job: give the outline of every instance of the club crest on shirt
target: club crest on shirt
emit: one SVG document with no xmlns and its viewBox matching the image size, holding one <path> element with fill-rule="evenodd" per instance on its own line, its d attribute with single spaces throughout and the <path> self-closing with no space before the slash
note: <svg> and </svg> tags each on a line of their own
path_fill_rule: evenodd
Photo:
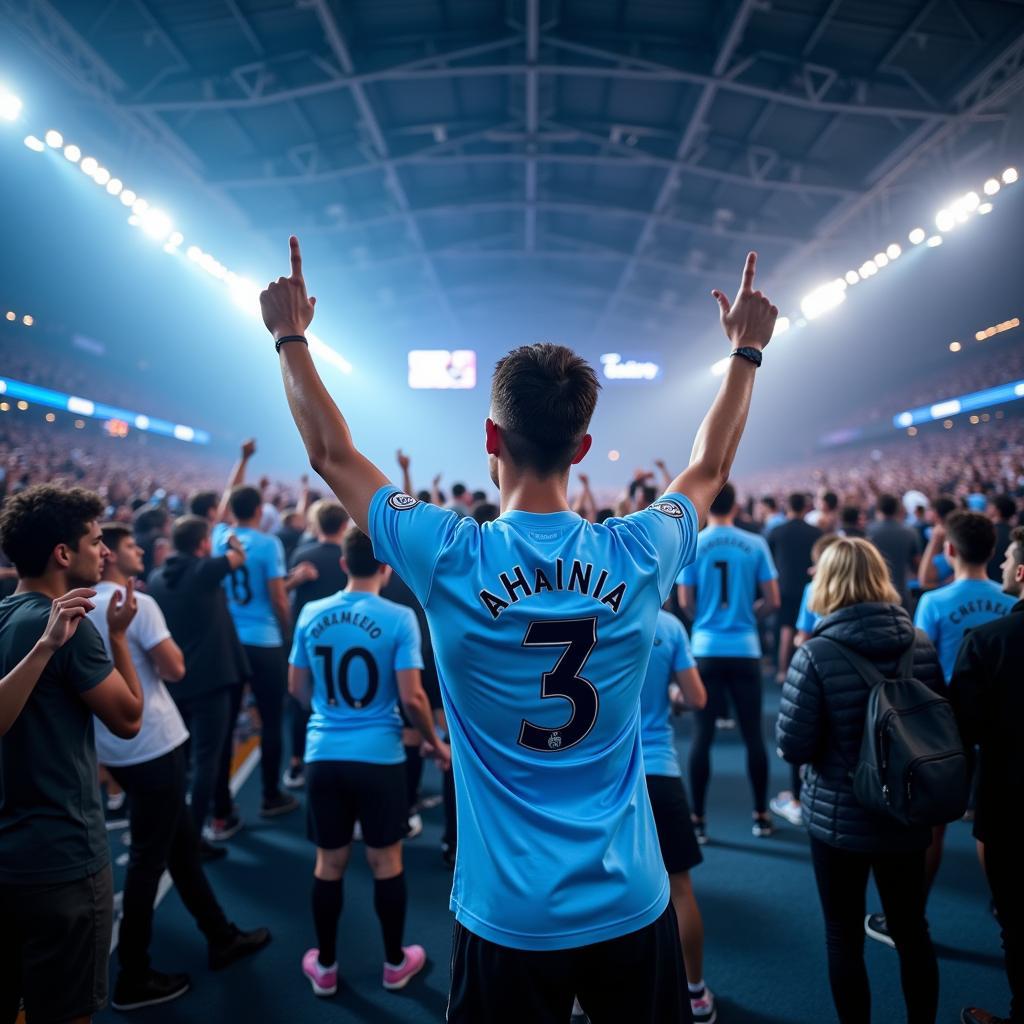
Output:
<svg viewBox="0 0 1024 1024">
<path fill-rule="evenodd" d="M 549 737 L 547 741 L 548 747 L 553 750 L 561 748 L 562 743 L 562 739 L 559 732 L 555 730 Z"/>
<path fill-rule="evenodd" d="M 418 499 L 408 494 L 400 492 L 396 492 L 391 494 L 387 500 L 389 506 L 398 511 L 410 509 L 419 503 Z"/>
<path fill-rule="evenodd" d="M 684 514 L 682 507 L 677 502 L 669 500 L 663 500 L 654 503 L 649 507 L 673 518 L 682 518 Z"/>
</svg>

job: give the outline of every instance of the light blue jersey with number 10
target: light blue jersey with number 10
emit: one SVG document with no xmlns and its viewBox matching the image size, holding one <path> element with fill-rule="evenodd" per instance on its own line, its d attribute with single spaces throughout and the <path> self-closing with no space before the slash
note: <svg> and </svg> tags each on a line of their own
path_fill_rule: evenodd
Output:
<svg viewBox="0 0 1024 1024">
<path fill-rule="evenodd" d="M 431 632 L 455 765 L 459 847 L 451 905 L 460 923 L 474 934 L 501 945 L 529 950 L 574 948 L 618 937 L 651 924 L 666 910 L 670 893 L 646 788 L 639 725 L 639 701 L 660 608 L 681 569 L 693 556 L 697 527 L 693 506 L 683 495 L 669 494 L 642 512 L 594 526 L 570 511 L 542 515 L 513 510 L 484 526 L 386 487 L 377 492 L 370 507 L 370 534 L 377 557 L 393 566 L 424 605 Z"/>
</svg>

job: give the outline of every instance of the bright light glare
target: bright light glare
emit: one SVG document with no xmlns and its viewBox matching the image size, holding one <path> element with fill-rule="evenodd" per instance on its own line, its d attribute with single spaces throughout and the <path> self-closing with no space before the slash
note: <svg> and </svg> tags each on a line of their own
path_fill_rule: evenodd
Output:
<svg viewBox="0 0 1024 1024">
<path fill-rule="evenodd" d="M 946 232 L 952 230 L 956 225 L 956 217 L 952 210 L 943 208 L 935 215 L 935 225 L 941 231 Z"/>
<path fill-rule="evenodd" d="M 908 234 L 908 240 L 914 245 L 920 244 L 925 240 L 926 232 L 921 228 L 915 228 Z"/>
<path fill-rule="evenodd" d="M 985 215 L 991 212 L 993 208 L 993 203 L 987 202 L 983 203 L 979 206 L 977 211 L 979 215 Z"/>
<path fill-rule="evenodd" d="M 21 100 L 15 95 L 2 86 L 0 86 L 0 118 L 9 121 L 15 121 L 19 116 L 23 105 Z"/>
<path fill-rule="evenodd" d="M 980 202 L 980 198 L 976 192 L 970 190 L 963 198 L 963 205 L 968 211 L 972 211 L 976 210 Z"/>
<path fill-rule="evenodd" d="M 802 299 L 800 305 L 802 313 L 807 320 L 813 320 L 835 308 L 845 301 L 845 283 L 841 279 L 829 282 L 813 290 Z"/>
<path fill-rule="evenodd" d="M 724 357 L 712 365 L 711 371 L 714 376 L 723 376 L 728 368 L 731 357 Z"/>
<path fill-rule="evenodd" d="M 201 249 L 194 245 L 190 245 L 186 251 L 186 256 L 192 261 L 197 262 L 202 258 L 203 254 Z"/>
<path fill-rule="evenodd" d="M 859 269 L 859 274 L 861 279 L 865 280 L 877 274 L 878 269 L 873 261 L 868 260 L 863 263 Z"/>
<path fill-rule="evenodd" d="M 33 135 L 29 135 L 25 137 L 24 142 L 25 146 L 31 150 L 37 152 L 41 152 L 45 150 L 45 145 L 42 140 Z"/>
<path fill-rule="evenodd" d="M 139 213 L 142 228 L 149 237 L 158 240 L 162 240 L 166 238 L 172 229 L 173 225 L 169 216 L 163 211 L 157 208 L 145 209 L 140 215 Z"/>
<path fill-rule="evenodd" d="M 956 341 L 949 343 L 949 350 L 954 353 L 960 352 L 962 348 L 961 342 Z"/>
<path fill-rule="evenodd" d="M 1014 183 L 1018 180 L 1018 172 L 1016 168 L 1012 167 L 1008 167 L 1002 174 L 1002 182 L 1008 185 Z"/>
<path fill-rule="evenodd" d="M 889 262 L 889 259 L 885 252 L 879 252 L 874 257 L 874 262 L 877 267 L 881 269 L 887 266 Z"/>
<path fill-rule="evenodd" d="M 927 241 L 927 246 L 933 248 L 942 245 L 943 239 L 941 235 L 935 235 L 930 237 Z"/>
<path fill-rule="evenodd" d="M 132 207 L 136 201 L 137 197 L 135 192 L 129 189 L 124 189 L 120 194 L 120 200 L 123 205 L 127 207 Z"/>
<path fill-rule="evenodd" d="M 232 275 L 227 278 L 232 298 L 236 305 L 245 312 L 255 315 L 259 312 L 259 298 L 260 290 L 256 284 L 248 279 Z"/>
<path fill-rule="evenodd" d="M 892 243 L 887 248 L 886 253 L 890 261 L 897 259 L 902 255 L 902 248 L 896 243 Z"/>
<path fill-rule="evenodd" d="M 994 178 L 990 178 L 984 183 L 983 190 L 986 195 L 991 196 L 999 192 L 1001 186 L 999 181 Z"/>
<path fill-rule="evenodd" d="M 69 144 L 64 148 L 63 152 L 66 159 L 73 163 L 77 163 L 81 157 L 81 150 L 77 145 Z"/>
<path fill-rule="evenodd" d="M 170 236 L 167 243 L 169 246 L 173 248 L 181 245 L 184 237 L 182 233 L 178 231 L 173 231 Z"/>
<path fill-rule="evenodd" d="M 111 179 L 109 170 L 104 167 L 100 166 L 95 171 L 92 176 L 97 185 L 105 186 Z"/>
<path fill-rule="evenodd" d="M 123 184 L 121 180 L 117 178 L 111 178 L 106 185 L 106 191 L 113 196 L 117 196 L 122 192 Z"/>
<path fill-rule="evenodd" d="M 149 207 L 148 201 L 142 198 L 137 198 L 132 205 L 132 212 L 138 215 L 143 214 Z"/>
<path fill-rule="evenodd" d="M 63 137 L 60 132 L 53 129 L 46 131 L 45 137 L 45 141 L 50 148 L 59 149 L 63 146 Z"/>
<path fill-rule="evenodd" d="M 860 277 L 857 271 L 851 270 L 845 274 L 845 281 L 850 285 L 854 285 L 860 282 Z"/>
<path fill-rule="evenodd" d="M 98 161 L 94 158 L 90 156 L 86 156 L 81 160 L 80 167 L 83 172 L 84 173 L 90 176 L 94 174 L 98 168 Z"/>
</svg>

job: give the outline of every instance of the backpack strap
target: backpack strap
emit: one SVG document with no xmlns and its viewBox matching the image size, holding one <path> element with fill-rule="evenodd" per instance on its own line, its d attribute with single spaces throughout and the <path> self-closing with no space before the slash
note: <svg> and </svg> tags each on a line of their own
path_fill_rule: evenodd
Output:
<svg viewBox="0 0 1024 1024">
<path fill-rule="evenodd" d="M 870 689 L 885 681 L 887 677 L 883 674 L 873 662 L 848 646 L 830 637 L 819 637 L 815 639 L 825 639 L 836 649 Z M 911 661 L 913 657 L 913 646 L 910 650 Z"/>
</svg>

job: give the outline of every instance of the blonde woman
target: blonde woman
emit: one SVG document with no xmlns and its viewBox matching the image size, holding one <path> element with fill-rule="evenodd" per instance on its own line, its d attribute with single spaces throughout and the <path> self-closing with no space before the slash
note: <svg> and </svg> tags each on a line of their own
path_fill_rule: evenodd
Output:
<svg viewBox="0 0 1024 1024">
<path fill-rule="evenodd" d="M 808 828 L 815 875 L 825 921 L 830 983 L 840 1024 L 867 1024 L 870 1020 L 870 994 L 863 954 L 865 897 L 869 873 L 874 875 L 899 957 L 908 1024 L 934 1024 L 938 1000 L 938 970 L 925 916 L 925 852 L 932 836 L 928 827 L 908 827 L 866 811 L 854 796 L 849 768 L 857 762 L 865 723 L 869 688 L 844 655 L 844 646 L 872 661 L 883 674 L 895 678 L 902 655 L 913 645 L 913 677 L 942 693 L 942 675 L 935 649 L 923 633 L 916 631 L 892 584 L 884 561 L 874 545 L 860 538 L 840 538 L 823 552 L 815 574 L 809 609 L 822 617 L 813 635 L 795 654 L 784 686 L 778 726 L 778 745 L 783 757 L 792 764 L 807 764 L 802 795 L 803 815 Z"/>
</svg>

